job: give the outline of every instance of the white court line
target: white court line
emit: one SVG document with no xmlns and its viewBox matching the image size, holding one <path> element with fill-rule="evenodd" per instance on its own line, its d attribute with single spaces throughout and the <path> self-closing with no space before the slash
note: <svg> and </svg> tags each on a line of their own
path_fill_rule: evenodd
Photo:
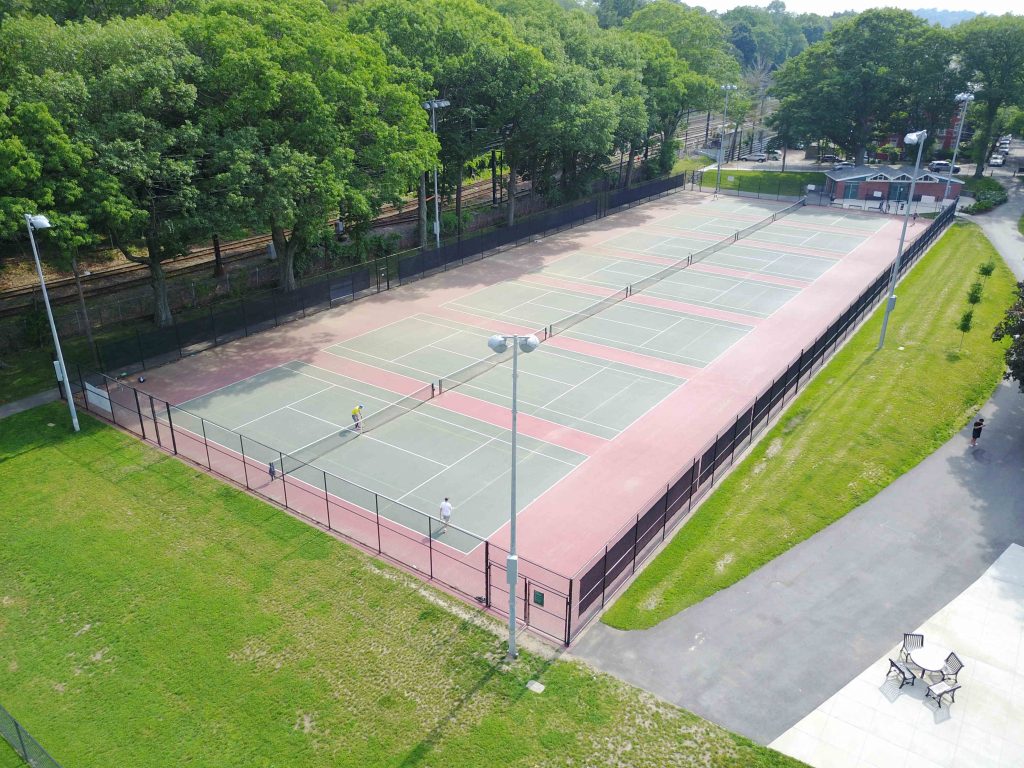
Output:
<svg viewBox="0 0 1024 768">
<path fill-rule="evenodd" d="M 296 362 L 302 362 L 297 360 L 291 360 L 257 373 L 242 378 L 216 388 L 197 396 L 191 398 L 175 406 L 175 407 L 185 410 L 185 406 L 189 403 L 209 396 L 210 395 L 254 378 L 265 375 L 279 368 L 284 368 L 289 371 L 293 370 L 286 367 L 289 363 Z"/>
<path fill-rule="evenodd" d="M 632 345 L 625 351 L 631 351 L 665 361 L 702 369 L 708 365 L 707 361 L 687 355 L 678 355 L 668 352 L 653 354 L 654 350 L 640 351 L 643 347 Z M 582 340 L 600 343 L 622 349 L 626 346 L 626 342 L 618 342 L 612 344 L 600 337 L 580 332 L 573 329 L 567 332 Z"/>
<path fill-rule="evenodd" d="M 564 397 L 602 373 L 608 370 L 608 368 L 604 367 L 574 385 L 564 392 L 556 396 L 547 402 L 543 407 L 543 409 L 548 410 L 549 409 L 557 413 L 556 409 L 551 409 L 550 406 L 558 400 Z"/>
<path fill-rule="evenodd" d="M 309 395 L 290 402 L 279 408 L 275 409 L 255 418 L 237 425 L 231 428 L 233 431 L 240 429 L 261 419 L 291 407 L 291 406 L 334 388 L 335 384 L 328 384 L 330 385 Z M 287 368 L 285 369 L 291 371 L 292 369 Z"/>
<path fill-rule="evenodd" d="M 433 340 L 426 346 L 430 347 L 435 347 L 436 343 L 457 335 L 464 332 L 457 330 L 450 329 L 451 333 L 439 339 Z M 398 362 L 403 358 L 420 352 L 425 348 L 421 347 L 417 347 L 409 352 L 398 356 L 391 359 L 391 362 Z"/>
<path fill-rule="evenodd" d="M 429 477 L 421 483 L 408 491 L 398 498 L 397 501 L 402 502 L 405 498 L 414 493 L 420 488 L 438 477 L 458 464 L 464 461 L 471 456 L 490 445 L 497 438 L 492 438 L 464 455 L 451 465 L 448 465 L 442 470 Z"/>
<path fill-rule="evenodd" d="M 605 424 L 588 420 L 577 415 L 563 412 L 553 408 L 549 408 L 533 401 L 527 401 L 521 396 L 517 399 L 522 405 L 540 410 L 546 410 L 551 413 L 560 415 L 578 422 L 587 424 L 607 430 L 617 431 L 613 428 L 609 427 Z M 498 397 L 505 399 L 510 399 L 510 396 L 505 392 L 498 392 L 476 384 L 466 384 L 459 388 L 468 388 L 477 390 Z M 529 415 L 549 421 L 556 424 L 559 423 L 540 415 L 529 413 Z M 494 403 L 505 408 L 511 407 L 501 403 Z M 569 428 L 575 428 L 566 425 L 558 424 Z M 491 401 L 479 397 L 487 402 Z M 519 409 L 526 411 L 523 407 Z M 602 437 L 599 435 L 593 435 L 597 437 Z"/>
</svg>

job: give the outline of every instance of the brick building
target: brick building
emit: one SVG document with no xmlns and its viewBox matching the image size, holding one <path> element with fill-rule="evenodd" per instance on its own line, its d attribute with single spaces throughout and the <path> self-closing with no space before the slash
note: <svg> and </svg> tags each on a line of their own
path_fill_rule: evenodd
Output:
<svg viewBox="0 0 1024 768">
<path fill-rule="evenodd" d="M 825 194 L 836 202 L 849 201 L 865 201 L 865 207 L 870 207 L 873 201 L 880 205 L 884 202 L 897 203 L 906 201 L 914 171 L 913 167 L 896 167 L 877 165 L 862 165 L 826 172 Z M 943 201 L 947 182 L 949 186 L 948 200 L 956 199 L 962 190 L 963 182 L 945 173 L 937 173 L 922 167 L 918 173 L 914 194 L 915 201 Z"/>
</svg>

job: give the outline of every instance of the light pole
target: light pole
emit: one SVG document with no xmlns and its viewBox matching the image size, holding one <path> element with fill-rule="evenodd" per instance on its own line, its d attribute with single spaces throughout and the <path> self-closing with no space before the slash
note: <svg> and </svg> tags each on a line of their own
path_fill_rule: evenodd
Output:
<svg viewBox="0 0 1024 768">
<path fill-rule="evenodd" d="M 956 95 L 956 102 L 962 102 L 961 113 L 956 136 L 950 170 L 943 196 L 943 202 L 948 198 L 951 182 L 951 177 L 954 172 L 958 150 L 961 139 L 967 109 L 970 103 L 975 98 L 973 94 L 969 92 L 965 92 Z"/>
<path fill-rule="evenodd" d="M 893 265 L 889 283 L 888 296 L 877 350 L 881 350 L 884 344 L 888 320 L 896 301 L 895 288 L 898 277 L 910 215 L 910 210 L 920 166 L 923 145 L 927 137 L 927 131 L 923 130 L 906 134 L 904 138 L 905 145 L 912 145 L 916 144 L 918 148 L 914 172 L 911 182 L 896 260 Z"/>
<path fill-rule="evenodd" d="M 507 582 L 509 586 L 509 626 L 508 659 L 512 660 L 517 657 L 516 644 L 516 602 L 518 571 L 518 564 L 516 534 L 517 509 L 516 500 L 517 483 L 516 474 L 517 452 L 517 399 L 518 351 L 529 353 L 536 349 L 540 343 L 537 337 L 533 335 L 522 336 L 516 335 L 509 336 L 498 334 L 488 338 L 488 345 L 496 354 L 503 354 L 511 344 L 513 351 L 512 380 L 512 410 L 511 444 L 512 448 L 511 479 L 510 536 L 509 552 L 506 563 Z"/>
<path fill-rule="evenodd" d="M 78 433 L 80 429 L 69 380 L 50 304 L 33 231 L 47 229 L 52 226 L 45 215 L 34 215 L 25 213 L 24 216 L 28 230 L 36 267 L 39 278 L 45 307 L 59 364 L 60 374 L 63 384 L 74 431 Z"/>
<path fill-rule="evenodd" d="M 434 231 L 436 248 L 440 249 L 440 231 L 439 210 L 438 187 L 438 168 L 436 162 L 433 173 L 434 191 L 434 204 L 435 210 Z M 436 110 L 450 106 L 450 101 L 445 99 L 432 99 L 422 104 L 423 108 L 430 111 L 431 119 L 431 128 L 436 137 L 437 132 L 436 125 Z"/>
<path fill-rule="evenodd" d="M 722 158 L 724 149 L 725 131 L 728 124 L 728 109 L 729 99 L 731 92 L 737 90 L 738 86 L 731 84 L 722 84 L 719 89 L 726 93 L 723 120 L 718 157 L 718 164 L 715 194 L 718 194 L 720 190 Z"/>
</svg>

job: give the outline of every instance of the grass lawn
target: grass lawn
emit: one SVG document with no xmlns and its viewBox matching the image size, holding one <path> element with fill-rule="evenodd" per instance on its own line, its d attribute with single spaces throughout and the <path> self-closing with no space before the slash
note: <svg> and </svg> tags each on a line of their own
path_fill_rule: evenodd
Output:
<svg viewBox="0 0 1024 768">
<path fill-rule="evenodd" d="M 703 505 L 602 618 L 606 623 L 622 629 L 648 628 L 739 580 L 864 502 L 921 461 L 963 427 L 992 392 L 1004 371 L 1003 346 L 991 342 L 991 331 L 1012 301 L 1014 280 L 977 225 L 955 224 L 899 287 L 899 303 L 891 318 L 884 350 L 876 352 L 883 310 L 879 310 L 790 406 L 788 411 Z M 956 323 L 968 308 L 966 297 L 980 264 L 992 260 L 998 265 L 974 311 L 974 327 L 962 342 Z"/>
<path fill-rule="evenodd" d="M 695 157 L 677 158 L 670 174 L 675 175 L 686 172 L 690 172 L 698 170 L 707 166 L 712 162 L 704 156 Z"/>
<path fill-rule="evenodd" d="M 736 170 L 723 168 L 721 189 L 758 194 L 769 198 L 776 195 L 798 197 L 805 195 L 807 184 L 813 184 L 820 188 L 825 184 L 825 175 L 821 172 L 784 172 L 764 170 Z M 717 170 L 704 172 L 700 187 L 705 190 L 712 189 L 716 186 Z"/>
<path fill-rule="evenodd" d="M 58 402 L 0 421 L 0 524 L 4 550 L 0 563 L 0 694 L 3 704 L 63 765 L 76 768 L 196 766 L 506 766 L 795 766 L 800 764 L 578 663 L 561 661 L 537 646 L 511 668 L 504 664 L 499 622 L 233 488 L 84 415 L 80 436 L 67 434 L 63 406 Z M 525 690 L 531 678 L 548 686 L 541 696 Z"/>
</svg>

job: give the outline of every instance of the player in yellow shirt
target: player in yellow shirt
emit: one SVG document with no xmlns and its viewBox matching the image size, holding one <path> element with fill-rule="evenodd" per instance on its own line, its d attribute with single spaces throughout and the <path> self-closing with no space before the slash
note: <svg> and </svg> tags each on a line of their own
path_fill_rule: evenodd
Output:
<svg viewBox="0 0 1024 768">
<path fill-rule="evenodd" d="M 357 431 L 361 431 L 361 426 L 363 406 L 361 404 L 352 409 L 351 416 L 354 423 L 354 429 Z"/>
</svg>

